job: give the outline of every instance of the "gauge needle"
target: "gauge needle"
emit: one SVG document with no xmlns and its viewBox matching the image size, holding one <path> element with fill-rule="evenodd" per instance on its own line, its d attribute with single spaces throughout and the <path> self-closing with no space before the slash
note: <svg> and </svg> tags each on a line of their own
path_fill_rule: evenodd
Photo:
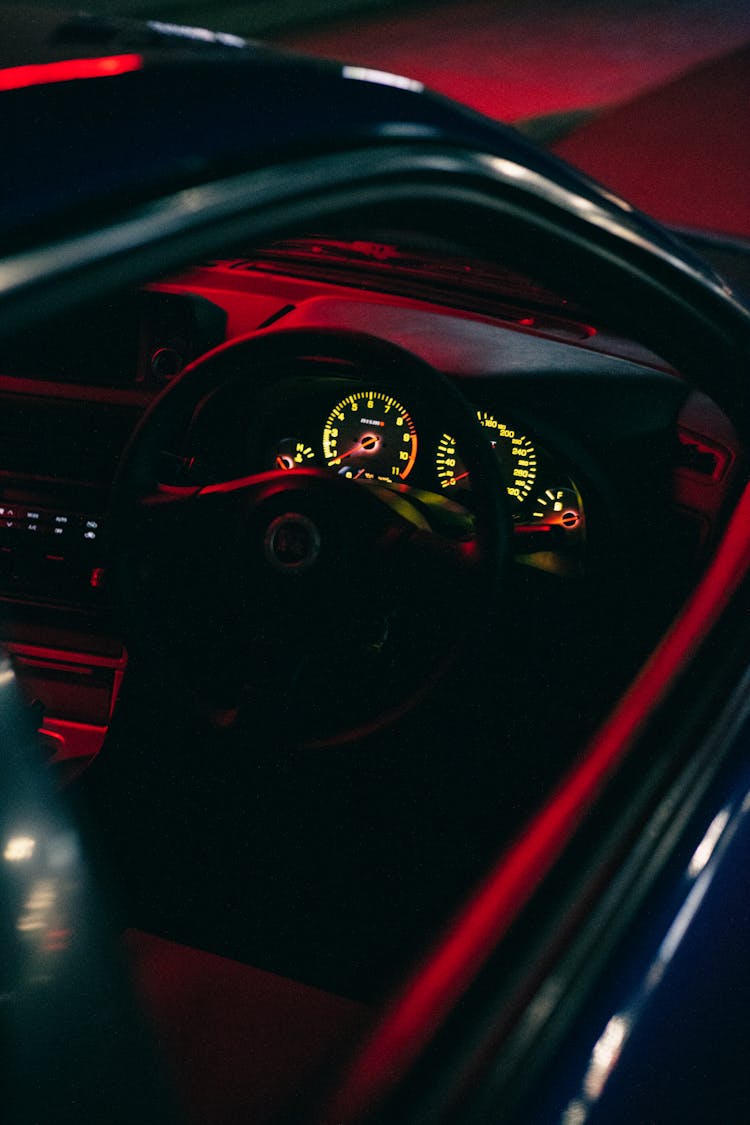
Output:
<svg viewBox="0 0 750 1125">
<path fill-rule="evenodd" d="M 344 453 L 337 456 L 327 463 L 331 466 L 349 457 L 358 452 L 370 452 L 374 450 L 380 442 L 378 436 L 371 434 L 365 434 L 354 446 Z"/>
<path fill-rule="evenodd" d="M 451 483 L 454 484 L 470 475 L 469 470 L 451 478 Z"/>
<path fill-rule="evenodd" d="M 518 523 L 513 525 L 514 534 L 519 535 L 533 535 L 549 533 L 557 529 L 552 524 L 544 523 L 522 524 Z"/>
</svg>

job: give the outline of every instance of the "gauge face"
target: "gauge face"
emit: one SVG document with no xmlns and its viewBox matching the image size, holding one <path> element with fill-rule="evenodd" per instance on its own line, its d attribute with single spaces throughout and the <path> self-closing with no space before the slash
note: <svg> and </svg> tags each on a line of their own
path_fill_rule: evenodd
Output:
<svg viewBox="0 0 750 1125">
<path fill-rule="evenodd" d="M 279 440 L 275 447 L 272 458 L 273 468 L 285 471 L 290 471 L 306 465 L 310 466 L 314 460 L 315 455 L 313 449 L 302 441 L 291 437 Z"/>
<path fill-rule="evenodd" d="M 537 455 L 533 444 L 526 436 L 500 422 L 487 412 L 478 410 L 477 417 L 481 425 L 486 431 L 500 465 L 508 496 L 518 504 L 523 503 L 532 491 L 537 476 Z M 469 474 L 458 454 L 455 439 L 445 432 L 439 440 L 436 457 L 436 470 L 441 487 L 445 489 L 470 488 Z"/>
<path fill-rule="evenodd" d="M 583 520 L 580 497 L 573 488 L 548 488 L 542 493 L 535 497 L 531 515 L 534 520 L 552 525 L 557 525 L 571 532 L 581 528 Z"/>
<path fill-rule="evenodd" d="M 323 432 L 323 451 L 328 467 L 348 477 L 391 481 L 406 479 L 413 468 L 417 450 L 417 432 L 410 415 L 398 401 L 384 391 L 365 390 L 355 392 L 336 404 L 326 421 Z"/>
</svg>

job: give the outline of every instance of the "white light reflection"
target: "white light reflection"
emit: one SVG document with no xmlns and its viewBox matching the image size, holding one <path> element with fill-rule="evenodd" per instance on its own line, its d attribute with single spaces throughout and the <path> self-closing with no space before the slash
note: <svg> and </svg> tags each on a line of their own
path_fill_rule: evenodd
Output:
<svg viewBox="0 0 750 1125">
<path fill-rule="evenodd" d="M 343 78 L 385 85 L 421 94 L 424 90 L 423 83 L 406 77 L 374 69 L 358 66 L 345 65 L 342 69 Z"/>
<path fill-rule="evenodd" d="M 711 880 L 711 873 L 704 870 L 702 874 L 697 880 L 686 900 L 673 922 L 659 949 L 658 955 L 653 968 L 659 967 L 661 977 L 668 963 L 672 960 L 699 908 L 709 888 Z"/>
<path fill-rule="evenodd" d="M 18 835 L 10 838 L 5 847 L 3 854 L 4 859 L 9 862 L 22 862 L 31 859 L 34 853 L 36 846 L 36 841 L 33 837 L 22 835 Z"/>
<path fill-rule="evenodd" d="M 526 188 L 538 197 L 579 215 L 605 231 L 636 246 L 650 251 L 656 249 L 661 256 L 679 269 L 705 281 L 705 274 L 662 245 L 655 245 L 647 229 L 643 231 L 632 225 L 631 215 L 635 213 L 633 208 L 613 194 L 605 192 L 605 197 L 621 214 L 621 218 L 607 210 L 596 202 L 585 197 L 533 170 L 503 158 L 482 154 L 478 159 L 504 178 L 523 182 Z M 712 286 L 730 294 L 731 290 L 724 284 L 712 280 Z"/>
<path fill-rule="evenodd" d="M 730 814 L 729 810 L 725 809 L 717 814 L 705 834 L 703 839 L 694 853 L 688 868 L 688 875 L 692 878 L 696 878 L 705 867 L 712 855 L 720 837 L 729 821 Z"/>
<path fill-rule="evenodd" d="M 560 1118 L 561 1125 L 584 1125 L 589 1116 L 621 1054 L 631 1030 L 642 1013 L 653 991 L 662 982 L 667 969 L 698 911 L 713 880 L 717 863 L 716 852 L 729 844 L 739 826 L 739 819 L 730 808 L 724 808 L 715 816 L 691 858 L 686 874 L 693 882 L 659 947 L 640 986 L 631 998 L 627 1007 L 620 1013 L 612 1017 L 593 1049 L 580 1094 L 568 1103 Z M 739 808 L 742 816 L 750 814 L 750 791 Z"/>
<path fill-rule="evenodd" d="M 589 1099 L 596 1100 L 600 1095 L 618 1059 L 631 1028 L 631 1021 L 627 1016 L 618 1014 L 612 1017 L 594 1047 L 584 1082 L 584 1091 Z"/>
<path fill-rule="evenodd" d="M 539 196 L 544 197 L 571 209 L 595 222 L 599 226 L 632 240 L 643 244 L 643 239 L 635 235 L 631 229 L 618 222 L 597 202 L 561 186 L 537 172 L 508 159 L 492 156 L 483 156 L 482 160 L 503 177 L 522 182 Z M 616 196 L 607 196 L 615 205 L 620 204 Z"/>
<path fill-rule="evenodd" d="M 147 26 L 159 34 L 166 36 L 216 44 L 227 47 L 241 48 L 247 46 L 249 41 L 233 34 L 222 32 L 216 32 L 200 27 L 172 24 L 155 20 L 150 20 Z"/>
<path fill-rule="evenodd" d="M 570 1102 L 563 1115 L 562 1119 L 562 1125 L 584 1125 L 587 1115 L 587 1109 L 583 1102 L 577 1098 Z"/>
<path fill-rule="evenodd" d="M 635 212 L 635 208 L 626 200 L 614 193 L 599 185 L 599 190 L 602 196 L 606 198 L 616 206 L 627 212 Z"/>
<path fill-rule="evenodd" d="M 531 182 L 540 178 L 523 166 L 504 158 L 494 157 L 486 157 L 487 161 L 491 163 L 493 168 L 502 175 L 508 178 Z"/>
<path fill-rule="evenodd" d="M 55 882 L 51 880 L 39 880 L 34 883 L 24 908 L 24 913 L 20 916 L 17 926 L 19 932 L 28 934 L 49 930 L 54 914 L 57 895 Z"/>
</svg>

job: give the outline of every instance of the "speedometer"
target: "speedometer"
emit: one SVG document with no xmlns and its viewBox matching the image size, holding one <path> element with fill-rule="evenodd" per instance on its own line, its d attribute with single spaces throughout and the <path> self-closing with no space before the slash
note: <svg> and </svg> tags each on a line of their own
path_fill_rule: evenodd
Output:
<svg viewBox="0 0 750 1125">
<path fill-rule="evenodd" d="M 533 444 L 529 438 L 512 427 L 507 425 L 485 411 L 477 410 L 477 417 L 480 424 L 488 433 L 488 437 L 500 464 L 508 495 L 519 504 L 523 503 L 533 489 L 537 473 L 537 455 Z M 436 458 L 436 471 L 442 489 L 470 488 L 469 474 L 459 455 L 455 439 L 447 433 L 443 433 L 438 443 Z"/>
<path fill-rule="evenodd" d="M 326 420 L 323 431 L 323 451 L 328 467 L 347 477 L 390 481 L 406 479 L 413 467 L 417 451 L 417 432 L 410 415 L 394 397 L 383 391 L 363 390 L 351 394 L 336 404 Z"/>
</svg>

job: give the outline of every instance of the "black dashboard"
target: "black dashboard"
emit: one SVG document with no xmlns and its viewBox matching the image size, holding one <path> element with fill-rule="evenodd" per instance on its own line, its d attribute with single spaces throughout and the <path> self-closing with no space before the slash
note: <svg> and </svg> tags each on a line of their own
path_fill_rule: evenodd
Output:
<svg viewBox="0 0 750 1125">
<path fill-rule="evenodd" d="M 29 698 L 39 702 L 40 720 L 59 759 L 86 757 L 103 741 L 127 660 L 111 586 L 107 514 L 110 487 L 130 434 L 150 402 L 195 358 L 246 333 L 287 329 L 364 333 L 392 342 L 432 365 L 463 390 L 494 453 L 505 489 L 515 562 L 543 582 L 542 602 L 586 598 L 586 590 L 615 587 L 631 566 L 653 566 L 657 589 L 668 585 L 669 558 L 692 559 L 696 567 L 717 529 L 741 452 L 729 420 L 708 398 L 691 392 L 675 373 L 638 345 L 586 324 L 578 313 L 540 313 L 538 294 L 515 293 L 490 315 L 488 302 L 461 298 L 456 309 L 438 286 L 437 300 L 368 286 L 368 278 L 343 278 L 299 262 L 287 271 L 276 261 L 242 259 L 209 262 L 50 328 L 43 338 L 20 338 L 5 351 L 0 379 L 0 588 L 3 640 L 15 655 Z M 204 486 L 257 473 L 314 468 L 422 497 L 439 496 L 444 508 L 472 512 L 472 485 L 450 419 L 401 385 L 397 369 L 373 380 L 366 366 L 318 354 L 268 372 L 243 371 L 195 406 L 187 425 L 160 454 L 160 478 L 170 484 Z"/>
</svg>

